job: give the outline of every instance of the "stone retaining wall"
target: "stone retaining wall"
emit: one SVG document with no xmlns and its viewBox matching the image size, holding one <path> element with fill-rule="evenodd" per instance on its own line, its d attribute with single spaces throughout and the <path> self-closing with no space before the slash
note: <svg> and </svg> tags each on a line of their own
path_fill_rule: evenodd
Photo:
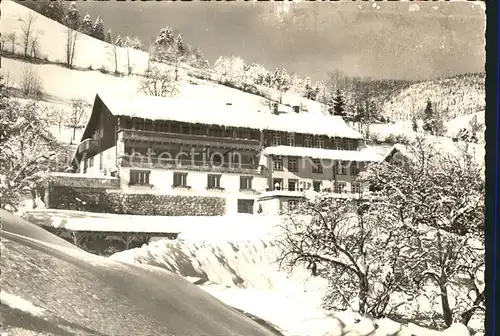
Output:
<svg viewBox="0 0 500 336">
<path fill-rule="evenodd" d="M 226 200 L 222 197 L 194 196 L 182 196 L 147 194 L 127 194 L 111 190 L 87 188 L 80 188 L 62 187 L 50 186 L 47 195 L 47 208 L 96 212 L 101 213 L 129 214 L 134 215 L 182 216 L 215 216 L 224 215 L 226 207 Z"/>
</svg>

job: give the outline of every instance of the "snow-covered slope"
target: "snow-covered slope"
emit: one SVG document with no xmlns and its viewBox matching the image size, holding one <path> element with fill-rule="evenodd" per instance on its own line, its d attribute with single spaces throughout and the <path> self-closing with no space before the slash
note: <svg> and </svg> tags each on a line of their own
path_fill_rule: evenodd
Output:
<svg viewBox="0 0 500 336">
<path fill-rule="evenodd" d="M 13 1 L 8 0 L 0 2 L 0 7 L 2 14 L 2 37 L 15 32 L 17 42 L 14 48 L 15 52 L 21 54 L 24 52 L 23 38 L 23 31 L 31 20 L 32 24 L 30 30 L 33 36 L 38 36 L 38 40 L 39 54 L 41 58 L 51 62 L 62 63 L 66 62 L 66 43 L 68 35 L 68 28 Z M 82 68 L 105 69 L 111 72 L 115 70 L 114 55 L 109 44 L 91 37 L 87 35 L 78 33 L 75 47 L 74 66 Z M 148 53 L 139 50 L 135 50 L 130 48 L 129 53 L 130 63 L 134 73 L 143 73 L 148 65 Z M 127 50 L 118 46 L 117 51 L 118 71 L 122 73 L 127 73 Z M 13 49 L 10 42 L 6 42 L 6 49 L 10 51 Z"/>
<path fill-rule="evenodd" d="M 411 120 L 412 116 L 421 114 L 426 106 L 427 98 L 433 103 L 435 110 L 445 114 L 445 119 L 450 119 L 484 110 L 485 104 L 485 74 L 465 74 L 443 79 L 419 82 L 411 85 L 395 93 L 390 99 L 386 99 L 381 108 L 381 114 L 393 120 Z"/>
<path fill-rule="evenodd" d="M 272 333 L 235 310 L 229 307 L 189 282 L 170 272 L 153 267 L 127 264 L 89 254 L 19 218 L 1 211 L 3 228 L 0 233 L 2 257 L 0 263 L 2 271 L 1 301 L 2 331 L 7 335 L 155 335 L 252 336 L 274 335 Z"/>
</svg>

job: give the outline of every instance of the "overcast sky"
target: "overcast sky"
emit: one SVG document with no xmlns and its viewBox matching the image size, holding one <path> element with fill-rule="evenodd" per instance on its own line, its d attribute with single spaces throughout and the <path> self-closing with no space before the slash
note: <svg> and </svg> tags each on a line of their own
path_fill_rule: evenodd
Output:
<svg viewBox="0 0 500 336">
<path fill-rule="evenodd" d="M 148 46 L 162 27 L 170 26 L 180 31 L 186 42 L 201 49 L 206 58 L 212 63 L 220 56 L 240 55 L 247 63 L 258 62 L 269 68 L 282 67 L 303 76 L 309 75 L 315 80 L 325 80 L 328 72 L 334 69 L 340 69 L 350 74 L 382 78 L 405 79 L 427 79 L 467 72 L 484 72 L 485 54 L 485 21 L 484 8 L 469 2 L 379 2 L 366 1 L 294 3 L 287 7 L 277 3 L 227 2 L 174 2 L 90 1 L 76 3 L 83 15 L 88 11 L 94 21 L 99 14 L 103 19 L 105 26 L 122 35 L 136 35 Z"/>
</svg>

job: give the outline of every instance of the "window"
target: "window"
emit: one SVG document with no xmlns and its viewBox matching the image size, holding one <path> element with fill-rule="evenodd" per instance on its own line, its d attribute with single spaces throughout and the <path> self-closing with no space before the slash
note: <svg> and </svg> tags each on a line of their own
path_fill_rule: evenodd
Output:
<svg viewBox="0 0 500 336">
<path fill-rule="evenodd" d="M 314 159 L 313 162 L 313 167 L 312 169 L 313 173 L 323 173 L 323 169 L 321 160 L 319 159 Z"/>
<path fill-rule="evenodd" d="M 274 180 L 273 178 L 273 190 L 282 190 L 283 188 L 283 179 L 279 178 L 275 178 Z"/>
<path fill-rule="evenodd" d="M 308 148 L 312 147 L 312 139 L 311 135 L 305 135 L 304 138 L 304 147 L 310 147 Z"/>
<path fill-rule="evenodd" d="M 346 191 L 346 182 L 337 182 L 336 187 L 336 192 L 339 193 L 345 193 Z"/>
<path fill-rule="evenodd" d="M 354 193 L 360 193 L 361 189 L 360 184 L 359 182 L 353 182 L 351 185 L 351 192 Z"/>
<path fill-rule="evenodd" d="M 317 192 L 319 192 L 320 191 L 322 182 L 320 181 L 313 181 L 313 190 Z"/>
<path fill-rule="evenodd" d="M 238 137 L 242 139 L 250 139 L 251 137 L 250 135 L 250 131 L 248 130 L 240 130 L 238 135 L 239 135 Z"/>
<path fill-rule="evenodd" d="M 275 156 L 273 160 L 274 170 L 278 171 L 282 171 L 283 169 L 283 158 L 280 156 Z"/>
<path fill-rule="evenodd" d="M 333 141 L 333 149 L 337 150 L 341 150 L 343 149 L 342 147 L 342 143 L 341 138 L 334 138 Z"/>
<path fill-rule="evenodd" d="M 88 161 L 89 161 L 88 166 L 89 167 L 93 167 L 94 163 L 94 157 L 90 157 Z"/>
<path fill-rule="evenodd" d="M 281 145 L 281 136 L 279 132 L 274 132 L 273 134 L 272 141 L 272 145 L 275 146 Z"/>
<path fill-rule="evenodd" d="M 346 162 L 342 161 L 338 161 L 337 164 L 337 174 L 340 175 L 347 175 L 347 167 Z"/>
<path fill-rule="evenodd" d="M 295 140 L 295 133 L 289 133 L 288 136 L 287 141 L 288 139 L 287 144 L 289 146 L 294 146 L 296 145 Z"/>
<path fill-rule="evenodd" d="M 182 173 L 174 172 L 173 177 L 173 187 L 187 187 L 187 173 Z"/>
<path fill-rule="evenodd" d="M 359 163 L 354 161 L 352 162 L 350 162 L 350 175 L 352 176 L 356 176 L 358 175 L 360 170 L 359 167 Z"/>
<path fill-rule="evenodd" d="M 207 186 L 208 189 L 219 189 L 221 188 L 220 183 L 221 175 L 208 175 Z"/>
<path fill-rule="evenodd" d="M 131 170 L 130 173 L 129 181 L 129 185 L 149 185 L 150 183 L 150 171 L 143 171 Z"/>
<path fill-rule="evenodd" d="M 321 136 L 317 136 L 316 139 L 316 148 L 324 148 L 324 138 Z"/>
<path fill-rule="evenodd" d="M 291 172 L 298 172 L 298 158 L 294 157 L 288 157 L 288 170 Z"/>
<path fill-rule="evenodd" d="M 252 200 L 238 199 L 238 213 L 242 213 L 253 214 L 254 212 L 254 200 Z"/>
<path fill-rule="evenodd" d="M 253 177 L 249 176 L 241 176 L 240 179 L 240 190 L 251 190 L 252 188 L 252 183 Z"/>
<path fill-rule="evenodd" d="M 354 142 L 350 139 L 346 139 L 345 144 L 345 149 L 348 150 L 354 150 Z"/>
<path fill-rule="evenodd" d="M 104 163 L 103 161 L 104 159 L 103 160 L 103 155 L 102 151 L 99 155 L 99 169 L 100 171 L 103 170 Z"/>
<path fill-rule="evenodd" d="M 296 191 L 297 189 L 298 180 L 292 179 L 294 180 L 290 179 L 288 181 L 288 190 L 291 191 Z"/>
<path fill-rule="evenodd" d="M 288 200 L 288 209 L 291 211 L 295 209 L 297 209 L 298 205 L 298 201 L 296 200 Z"/>
</svg>

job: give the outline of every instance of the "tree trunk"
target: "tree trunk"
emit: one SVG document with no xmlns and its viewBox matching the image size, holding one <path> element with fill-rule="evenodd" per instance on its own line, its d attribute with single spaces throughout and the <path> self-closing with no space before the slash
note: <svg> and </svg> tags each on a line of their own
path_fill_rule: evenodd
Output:
<svg viewBox="0 0 500 336">
<path fill-rule="evenodd" d="M 368 310 L 368 296 L 369 288 L 367 276 L 364 274 L 360 274 L 358 275 L 359 281 L 359 313 L 362 315 L 366 314 Z"/>
<path fill-rule="evenodd" d="M 448 296 L 448 292 L 446 286 L 447 285 L 440 285 L 442 309 L 443 313 L 443 318 L 447 327 L 451 326 L 453 322 L 452 310 L 449 303 Z"/>
<path fill-rule="evenodd" d="M 76 127 L 73 127 L 73 134 L 71 143 L 73 143 L 73 141 L 76 141 Z"/>
<path fill-rule="evenodd" d="M 479 295 L 476 298 L 473 303 L 472 307 L 466 311 L 461 315 L 461 322 L 465 325 L 467 325 L 477 309 L 478 309 L 479 305 L 484 301 L 484 292 Z"/>
</svg>

